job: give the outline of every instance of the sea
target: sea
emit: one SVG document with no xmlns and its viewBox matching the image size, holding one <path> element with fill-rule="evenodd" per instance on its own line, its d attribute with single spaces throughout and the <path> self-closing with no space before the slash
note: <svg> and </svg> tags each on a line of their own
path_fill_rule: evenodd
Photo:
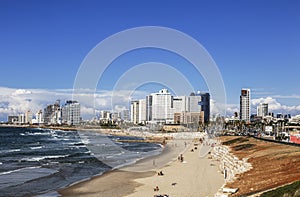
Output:
<svg viewBox="0 0 300 197">
<path fill-rule="evenodd" d="M 124 142 L 124 140 L 138 140 L 143 138 L 124 136 L 109 136 L 91 131 L 69 131 L 34 128 L 26 128 L 0 127 L 0 196 L 50 196 L 48 197 L 59 196 L 57 190 L 61 189 L 78 182 L 89 179 L 94 176 L 103 174 L 105 172 L 135 163 L 139 160 L 161 153 L 162 149 L 161 145 L 153 143 L 137 142 Z"/>
</svg>

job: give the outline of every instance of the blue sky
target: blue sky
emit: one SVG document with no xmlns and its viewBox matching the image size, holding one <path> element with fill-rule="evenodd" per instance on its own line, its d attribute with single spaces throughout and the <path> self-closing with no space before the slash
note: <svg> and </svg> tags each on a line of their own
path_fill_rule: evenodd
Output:
<svg viewBox="0 0 300 197">
<path fill-rule="evenodd" d="M 25 0 L 0 0 L 0 87 L 15 89 L 41 89 L 46 90 L 71 89 L 79 66 L 89 51 L 105 38 L 125 29 L 141 26 L 163 26 L 179 30 L 191 36 L 205 47 L 219 67 L 226 88 L 228 105 L 235 110 L 239 100 L 240 89 L 244 87 L 251 88 L 252 92 L 252 98 L 261 101 L 267 100 L 275 105 L 281 105 L 277 110 L 290 109 L 294 114 L 300 103 L 300 86 L 297 80 L 300 72 L 300 1 L 293 0 L 215 1 L 132 1 L 111 1 L 45 0 L 41 1 Z M 128 54 L 122 61 L 142 62 L 148 60 L 150 56 L 156 61 L 168 61 L 168 53 L 146 50 L 133 55 Z M 115 79 L 108 77 L 102 85 L 103 89 L 109 90 Z M 196 83 L 200 90 L 208 90 L 200 78 Z M 112 67 L 108 72 L 108 76 L 119 72 Z M 185 70 L 186 74 L 193 78 L 193 70 Z M 172 64 L 172 59 L 168 63 Z"/>
</svg>

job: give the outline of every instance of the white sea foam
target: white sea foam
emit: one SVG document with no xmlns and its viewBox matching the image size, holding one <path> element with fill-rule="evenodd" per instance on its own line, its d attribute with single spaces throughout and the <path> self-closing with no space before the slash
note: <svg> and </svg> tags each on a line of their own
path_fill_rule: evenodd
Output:
<svg viewBox="0 0 300 197">
<path fill-rule="evenodd" d="M 0 153 L 7 153 L 18 152 L 22 150 L 20 149 L 12 149 L 8 150 L 4 150 L 0 151 Z"/>
<path fill-rule="evenodd" d="M 45 146 L 39 146 L 37 147 L 30 147 L 31 150 L 41 149 Z"/>
<path fill-rule="evenodd" d="M 40 161 L 45 159 L 49 159 L 62 158 L 69 156 L 70 155 L 53 155 L 49 156 L 42 156 L 38 157 L 26 158 L 21 159 L 21 161 Z"/>
</svg>

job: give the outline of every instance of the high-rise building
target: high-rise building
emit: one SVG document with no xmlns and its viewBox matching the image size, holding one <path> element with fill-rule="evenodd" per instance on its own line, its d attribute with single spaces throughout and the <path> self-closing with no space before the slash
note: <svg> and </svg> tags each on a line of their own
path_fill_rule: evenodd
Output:
<svg viewBox="0 0 300 197">
<path fill-rule="evenodd" d="M 61 123 L 61 120 L 58 119 L 61 118 L 61 112 L 60 101 L 58 100 L 53 104 L 47 105 L 47 106 L 44 110 L 44 123 L 47 124 L 57 124 Z"/>
<path fill-rule="evenodd" d="M 79 125 L 81 121 L 80 110 L 80 105 L 78 101 L 68 100 L 62 108 L 62 119 L 63 123 L 65 123 L 69 125 Z"/>
<path fill-rule="evenodd" d="M 162 89 L 157 93 L 153 93 L 151 94 L 152 98 L 152 121 L 159 123 L 165 123 L 172 122 L 174 119 L 174 112 L 172 113 L 173 104 L 172 103 L 172 96 L 168 91 L 167 89 Z"/>
<path fill-rule="evenodd" d="M 147 116 L 146 111 L 146 107 L 147 109 L 146 103 L 146 99 L 140 99 L 139 102 L 139 123 L 145 123 L 146 121 L 146 114 Z"/>
<path fill-rule="evenodd" d="M 187 102 L 183 105 L 187 106 L 184 108 L 186 112 L 197 113 L 201 113 L 201 120 L 200 122 L 204 123 L 208 123 L 210 119 L 210 94 L 208 93 L 202 93 L 199 91 L 196 93 L 191 93 L 189 97 L 186 97 Z"/>
<path fill-rule="evenodd" d="M 133 124 L 138 124 L 139 122 L 139 101 L 132 101 L 131 104 L 131 111 L 130 109 L 131 115 L 131 122 L 135 123 Z"/>
<path fill-rule="evenodd" d="M 30 124 L 32 123 L 32 117 L 33 115 L 31 111 L 29 109 L 27 112 L 26 110 L 25 117 L 25 123 Z"/>
<path fill-rule="evenodd" d="M 43 114 L 42 110 L 39 110 L 36 114 L 36 123 L 38 124 L 42 124 L 44 122 L 43 119 Z"/>
<path fill-rule="evenodd" d="M 250 120 L 250 89 L 243 89 L 241 90 L 240 101 L 240 120 L 241 120 L 249 122 Z"/>
<path fill-rule="evenodd" d="M 210 120 L 210 94 L 208 93 L 198 93 L 197 95 L 201 96 L 201 101 L 198 103 L 201 107 L 201 111 L 203 114 L 202 119 L 203 117 L 204 123 L 208 123 Z"/>
<path fill-rule="evenodd" d="M 146 96 L 146 121 L 151 121 L 152 119 L 152 96 L 150 95 L 148 96 Z"/>
<path fill-rule="evenodd" d="M 264 117 L 268 115 L 268 103 L 260 103 L 257 107 L 257 116 L 262 117 Z"/>
<path fill-rule="evenodd" d="M 186 111 L 191 112 L 200 112 L 201 110 L 201 106 L 199 104 L 201 101 L 201 97 L 200 93 L 196 94 L 195 93 L 191 93 L 189 97 L 188 98 L 188 110 Z"/>
<path fill-rule="evenodd" d="M 18 117 L 18 122 L 19 124 L 23 124 L 26 123 L 25 120 L 25 114 L 19 114 Z"/>
<path fill-rule="evenodd" d="M 167 89 L 163 89 L 156 93 L 153 93 L 145 98 L 145 99 L 139 100 L 139 107 L 136 101 L 132 101 L 131 106 L 131 122 L 136 123 L 134 124 L 148 122 L 150 121 L 156 123 L 172 123 L 181 122 L 178 118 L 181 113 L 189 112 L 194 113 L 198 113 L 199 118 L 200 117 L 199 113 L 203 114 L 201 117 L 202 122 L 209 122 L 210 114 L 210 97 L 209 93 L 202 93 L 198 92 L 197 94 L 193 93 L 189 96 L 183 96 L 173 97 Z M 140 111 L 134 111 L 138 108 Z M 176 112 L 177 116 L 174 116 Z"/>
</svg>

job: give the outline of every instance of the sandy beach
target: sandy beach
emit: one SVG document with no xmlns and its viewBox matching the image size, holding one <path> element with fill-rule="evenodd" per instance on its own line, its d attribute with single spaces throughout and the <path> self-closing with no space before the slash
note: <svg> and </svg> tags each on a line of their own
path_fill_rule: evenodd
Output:
<svg viewBox="0 0 300 197">
<path fill-rule="evenodd" d="M 214 195 L 224 183 L 223 175 L 219 172 L 219 163 L 208 158 L 206 153 L 210 150 L 210 146 L 201 145 L 197 142 L 194 142 L 190 139 L 176 139 L 168 142 L 164 150 L 160 155 L 142 160 L 133 165 L 125 167 L 121 169 L 112 171 L 83 182 L 74 185 L 60 191 L 58 192 L 63 196 L 126 196 L 130 197 L 137 196 L 152 196 L 164 194 L 171 196 L 214 196 Z M 183 162 L 177 159 L 181 153 L 183 157 Z M 157 172 L 163 171 L 164 176 L 158 176 Z M 159 191 L 154 191 L 154 187 L 158 186 Z"/>
</svg>

